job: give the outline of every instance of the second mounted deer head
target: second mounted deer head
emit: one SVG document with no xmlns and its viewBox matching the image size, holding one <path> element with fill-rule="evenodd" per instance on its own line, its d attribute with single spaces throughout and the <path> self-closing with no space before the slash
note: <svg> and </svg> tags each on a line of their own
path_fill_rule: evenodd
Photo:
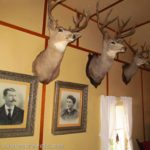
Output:
<svg viewBox="0 0 150 150">
<path fill-rule="evenodd" d="M 130 64 L 127 64 L 127 63 L 122 66 L 122 78 L 124 83 L 127 84 L 131 81 L 132 77 L 134 76 L 137 71 L 139 67 L 144 65 L 146 66 L 150 66 L 150 45 L 149 47 L 146 43 L 139 48 L 134 48 L 135 44 L 133 45 L 132 45 L 128 43 L 129 44 L 127 44 L 129 48 L 133 53 L 134 56 L 133 59 Z"/>
<path fill-rule="evenodd" d="M 103 43 L 101 55 L 91 54 L 89 54 L 89 58 L 86 67 L 86 73 L 92 84 L 96 87 L 99 85 L 111 67 L 117 54 L 120 53 L 125 52 L 125 47 L 122 43 L 123 39 L 124 38 L 133 34 L 134 32 L 134 30 L 132 29 L 126 32 L 123 32 L 130 19 L 129 18 L 126 22 L 122 21 L 121 24 L 118 17 L 112 18 L 114 19 L 109 20 L 109 16 L 110 16 L 112 10 L 108 13 L 102 25 L 100 22 L 99 11 L 99 3 L 97 3 L 96 8 L 97 19 L 97 23 L 98 27 L 101 32 L 103 36 Z M 118 21 L 118 30 L 116 33 L 114 37 L 111 37 L 109 33 L 106 29 L 108 26 L 109 25 L 115 21 Z"/>
<path fill-rule="evenodd" d="M 32 67 L 32 69 L 33 73 L 37 76 L 40 82 L 47 84 L 51 81 L 55 79 L 59 74 L 61 62 L 65 51 L 66 46 L 70 43 L 76 40 L 81 36 L 79 32 L 85 28 L 86 28 L 87 25 L 89 20 L 89 16 L 85 11 L 81 14 L 78 14 L 76 18 L 77 19 L 73 18 L 73 23 L 74 21 L 75 27 L 73 28 L 65 29 L 65 28 L 58 25 L 58 21 L 54 19 L 51 13 L 54 8 L 59 4 L 65 1 L 66 0 L 48 0 L 48 26 L 50 37 L 48 41 L 48 45 L 46 49 L 39 54 L 33 62 Z"/>
</svg>

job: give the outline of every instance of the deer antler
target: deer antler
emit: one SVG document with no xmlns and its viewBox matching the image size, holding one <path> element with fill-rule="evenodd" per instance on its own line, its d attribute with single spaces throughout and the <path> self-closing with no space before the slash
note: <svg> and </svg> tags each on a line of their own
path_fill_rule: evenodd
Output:
<svg viewBox="0 0 150 150">
<path fill-rule="evenodd" d="M 150 52 L 149 50 L 149 46 L 146 46 L 146 42 L 145 44 L 141 46 L 141 50 L 140 48 L 135 50 L 133 47 L 135 46 L 135 44 L 133 45 L 130 44 L 126 42 L 126 43 L 129 48 L 134 54 L 132 61 L 128 64 L 124 64 L 122 68 L 123 70 L 122 74 L 122 78 L 125 84 L 128 84 L 131 80 L 134 75 L 138 69 L 138 67 L 144 66 L 146 67 L 150 67 L 150 60 L 147 58 L 149 58 L 149 54 L 148 53 Z"/>
<path fill-rule="evenodd" d="M 108 21 L 108 19 L 112 11 L 112 9 L 109 11 L 105 19 L 103 24 L 100 23 L 99 10 L 99 2 L 97 2 L 96 9 L 97 21 L 98 27 L 103 35 L 105 35 L 106 31 L 103 30 L 110 24 L 115 21 L 118 17 L 113 18 L 113 19 Z"/>
<path fill-rule="evenodd" d="M 57 20 L 54 19 L 51 13 L 54 8 L 60 3 L 64 2 L 66 0 L 48 0 L 48 16 L 49 18 L 48 27 L 53 28 L 51 27 L 56 27 L 57 25 Z"/>
<path fill-rule="evenodd" d="M 77 12 L 76 20 L 73 16 L 73 21 L 75 25 L 75 28 L 73 29 L 69 28 L 70 31 L 73 32 L 78 32 L 85 28 L 87 26 L 89 19 L 89 14 L 85 11 L 84 10 L 82 14 L 78 13 Z M 82 26 L 81 24 L 82 21 Z"/>
<path fill-rule="evenodd" d="M 128 42 L 124 41 L 126 45 L 127 45 L 134 55 L 138 52 L 138 49 L 134 47 L 137 46 L 137 43 L 131 44 L 131 38 Z"/>
<path fill-rule="evenodd" d="M 142 53 L 141 51 L 142 55 L 141 53 L 142 57 L 143 57 L 148 59 L 150 55 L 150 45 L 147 45 L 146 42 L 142 45 L 141 44 Z"/>
<path fill-rule="evenodd" d="M 133 35 L 135 32 L 135 27 L 133 27 L 129 30 L 126 31 L 124 30 L 127 25 L 131 19 L 131 17 L 129 18 L 125 21 L 122 20 L 120 24 L 119 16 L 117 20 L 118 24 L 118 30 L 116 34 L 116 38 L 119 38 L 117 39 L 122 38 L 123 38 Z"/>
<path fill-rule="evenodd" d="M 127 42 L 125 42 L 126 44 L 133 53 L 135 56 L 137 54 L 142 58 L 148 59 L 150 55 L 150 45 L 147 45 L 146 42 L 142 45 L 141 44 L 141 49 L 140 51 L 137 47 L 136 49 L 133 47 L 137 46 L 137 43 L 131 45 L 131 41 Z"/>
</svg>

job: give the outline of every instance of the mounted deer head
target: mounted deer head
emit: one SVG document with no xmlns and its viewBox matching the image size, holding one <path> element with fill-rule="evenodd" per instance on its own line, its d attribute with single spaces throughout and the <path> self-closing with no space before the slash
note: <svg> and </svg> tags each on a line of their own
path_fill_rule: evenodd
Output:
<svg viewBox="0 0 150 150">
<path fill-rule="evenodd" d="M 105 19 L 103 24 L 100 23 L 99 12 L 99 4 L 97 3 L 96 7 L 97 21 L 98 27 L 101 32 L 103 36 L 103 46 L 101 55 L 92 54 L 94 55 L 89 54 L 89 57 L 86 68 L 86 73 L 92 84 L 96 87 L 99 85 L 111 67 L 117 54 L 120 53 L 125 52 L 125 48 L 123 44 L 122 45 L 123 38 L 124 38 L 133 34 L 134 32 L 134 30 L 132 29 L 126 32 L 123 32 L 124 29 L 128 23 L 130 19 L 129 19 L 125 22 L 122 21 L 121 24 L 118 17 L 116 17 L 110 20 L 108 20 L 112 10 L 108 13 Z M 115 35 L 114 37 L 111 37 L 106 29 L 106 27 L 115 21 L 117 20 L 118 22 L 118 30 Z"/>
<path fill-rule="evenodd" d="M 122 78 L 125 84 L 128 84 L 131 80 L 133 76 L 134 76 L 138 69 L 138 67 L 142 66 L 143 65 L 150 66 L 150 61 L 149 57 L 150 53 L 150 46 L 147 46 L 145 42 L 144 46 L 143 44 L 140 49 L 136 49 L 134 48 L 135 44 L 133 45 L 128 44 L 129 49 L 133 52 L 134 56 L 132 62 L 129 64 L 124 64 L 122 67 Z"/>
<path fill-rule="evenodd" d="M 76 40 L 81 36 L 79 32 L 80 31 L 82 30 L 87 26 L 89 18 L 89 15 L 85 12 L 82 14 L 77 15 L 76 20 L 74 17 L 73 19 L 75 26 L 75 28 L 71 29 L 73 28 L 66 29 L 58 25 L 57 19 L 56 21 L 51 14 L 52 11 L 56 6 L 66 0 L 48 0 L 48 26 L 50 37 L 49 39 L 47 48 L 38 55 L 34 61 L 32 67 L 33 73 L 37 76 L 38 76 L 40 82 L 47 84 L 51 81 L 55 79 L 59 74 L 61 62 L 65 51 L 66 46 L 70 43 Z"/>
</svg>

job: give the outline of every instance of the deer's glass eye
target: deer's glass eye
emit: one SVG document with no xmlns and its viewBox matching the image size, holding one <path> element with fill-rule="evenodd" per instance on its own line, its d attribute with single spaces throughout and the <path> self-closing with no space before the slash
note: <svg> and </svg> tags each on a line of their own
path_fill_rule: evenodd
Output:
<svg viewBox="0 0 150 150">
<path fill-rule="evenodd" d="M 115 42 L 113 41 L 111 41 L 111 44 L 115 44 Z"/>
<path fill-rule="evenodd" d="M 59 28 L 58 31 L 59 32 L 63 32 L 64 31 L 63 28 Z"/>
<path fill-rule="evenodd" d="M 142 54 L 139 54 L 138 57 L 142 59 L 143 58 Z"/>
</svg>

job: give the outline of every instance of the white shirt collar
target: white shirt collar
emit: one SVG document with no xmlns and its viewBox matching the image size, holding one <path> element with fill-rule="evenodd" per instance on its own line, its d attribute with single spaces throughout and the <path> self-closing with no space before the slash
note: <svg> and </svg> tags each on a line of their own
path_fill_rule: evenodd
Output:
<svg viewBox="0 0 150 150">
<path fill-rule="evenodd" d="M 11 109 L 11 116 L 12 116 L 14 109 L 15 106 L 14 105 L 10 107 L 8 107 L 5 103 L 5 109 L 7 116 L 9 112 L 8 109 Z"/>
</svg>

